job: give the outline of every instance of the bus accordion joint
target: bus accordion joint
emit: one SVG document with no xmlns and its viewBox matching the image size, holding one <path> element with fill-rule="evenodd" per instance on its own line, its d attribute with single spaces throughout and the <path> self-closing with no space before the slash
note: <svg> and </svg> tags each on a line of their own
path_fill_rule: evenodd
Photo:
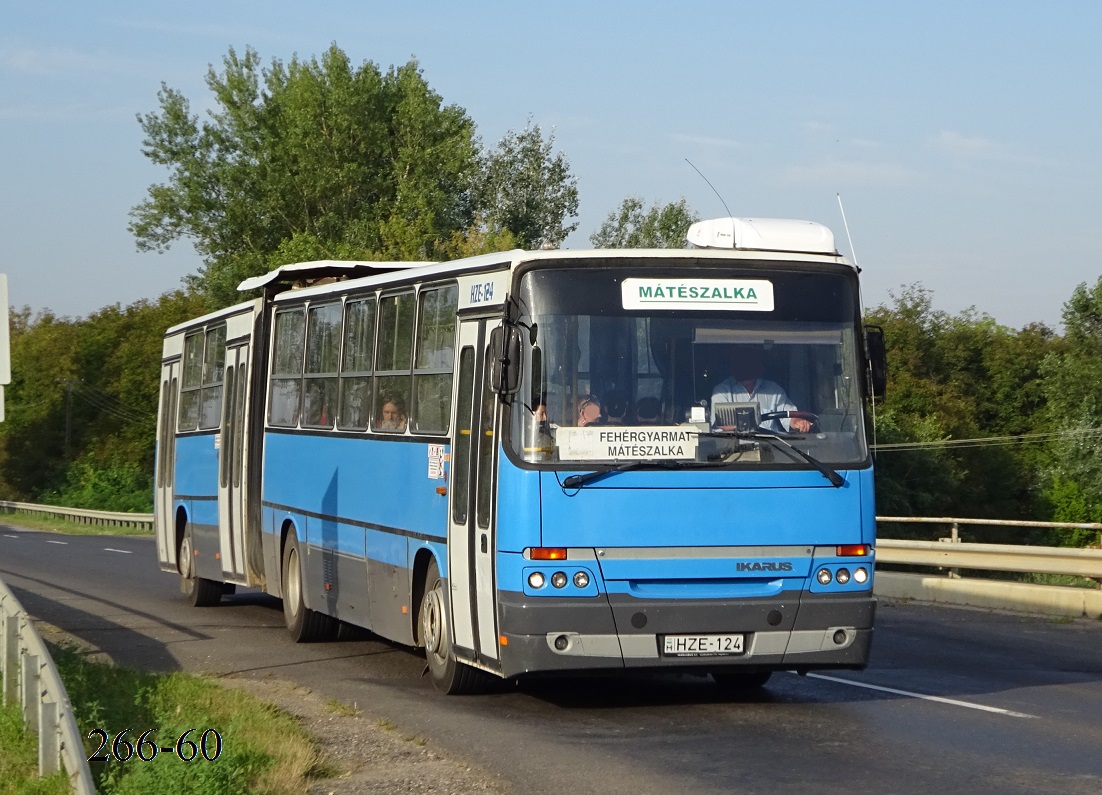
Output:
<svg viewBox="0 0 1102 795">
<path fill-rule="evenodd" d="M 567 548 L 530 548 L 530 558 L 533 560 L 565 560 L 567 557 Z"/>
</svg>

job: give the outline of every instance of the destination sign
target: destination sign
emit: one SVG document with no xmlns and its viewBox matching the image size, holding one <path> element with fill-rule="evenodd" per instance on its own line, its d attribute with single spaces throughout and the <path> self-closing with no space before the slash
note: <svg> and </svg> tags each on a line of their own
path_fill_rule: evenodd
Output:
<svg viewBox="0 0 1102 795">
<path fill-rule="evenodd" d="M 622 283 L 622 304 L 625 309 L 666 309 L 748 311 L 774 311 L 773 284 L 767 280 L 725 279 L 667 279 L 627 278 Z"/>
<path fill-rule="evenodd" d="M 679 426 L 588 426 L 584 427 L 559 427 L 556 432 L 556 442 L 561 460 L 582 460 L 623 461 L 657 459 L 695 460 L 699 430 Z"/>
</svg>

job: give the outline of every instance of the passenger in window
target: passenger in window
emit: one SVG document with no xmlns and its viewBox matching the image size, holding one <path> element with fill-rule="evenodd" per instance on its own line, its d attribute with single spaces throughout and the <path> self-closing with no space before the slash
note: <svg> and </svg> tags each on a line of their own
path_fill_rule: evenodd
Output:
<svg viewBox="0 0 1102 795">
<path fill-rule="evenodd" d="M 606 424 L 611 425 L 624 425 L 626 416 L 628 411 L 628 402 L 620 393 L 610 393 L 606 402 L 605 408 L 606 418 Z"/>
<path fill-rule="evenodd" d="M 363 390 L 356 384 L 349 379 L 350 383 L 345 385 L 341 416 L 340 420 L 342 427 L 357 428 L 366 428 L 366 420 L 364 408 Z"/>
<path fill-rule="evenodd" d="M 396 396 L 384 396 L 375 429 L 382 431 L 405 431 L 407 422 L 407 417 L 403 400 Z"/>
<path fill-rule="evenodd" d="M 783 411 L 796 411 L 797 407 L 788 397 L 784 389 L 777 383 L 761 377 L 764 372 L 764 349 L 757 345 L 733 345 L 731 357 L 731 376 L 718 384 L 712 392 L 710 422 L 715 425 L 715 407 L 717 403 L 738 403 L 757 402 L 761 414 Z M 782 420 L 770 420 L 762 424 L 763 429 L 773 431 L 792 431 L 804 433 L 810 431 L 811 423 L 806 419 L 793 418 Z M 726 431 L 734 428 L 721 427 Z"/>
<path fill-rule="evenodd" d="M 644 397 L 639 400 L 636 407 L 636 420 L 639 425 L 655 425 L 659 423 L 661 406 L 659 400 L 653 397 Z"/>
<path fill-rule="evenodd" d="M 579 400 L 576 415 L 577 418 L 576 423 L 578 427 L 603 424 L 603 415 L 601 403 L 594 395 L 584 395 Z"/>
<path fill-rule="evenodd" d="M 307 379 L 307 384 L 304 401 L 304 425 L 319 426 L 331 427 L 330 390 L 330 385 L 315 379 Z"/>
<path fill-rule="evenodd" d="M 555 445 L 553 428 L 549 420 L 545 397 L 540 395 L 531 411 L 525 431 L 524 451 L 528 460 L 544 460 L 547 455 L 553 453 Z"/>
<path fill-rule="evenodd" d="M 535 425 L 536 431 L 540 434 L 551 435 L 552 431 L 546 404 L 546 397 L 541 395 L 534 406 L 531 411 L 532 417 L 532 421 Z"/>
</svg>

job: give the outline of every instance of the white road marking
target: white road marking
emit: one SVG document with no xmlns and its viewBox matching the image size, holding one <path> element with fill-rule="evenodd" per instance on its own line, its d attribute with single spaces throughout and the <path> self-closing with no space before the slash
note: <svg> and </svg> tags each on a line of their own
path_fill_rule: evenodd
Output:
<svg viewBox="0 0 1102 795">
<path fill-rule="evenodd" d="M 4 538 L 5 537 L 8 538 L 12 538 L 16 539 L 20 538 L 20 536 L 11 534 L 5 534 Z"/>
<path fill-rule="evenodd" d="M 124 554 L 132 554 L 133 551 L 110 548 L 103 548 L 109 552 L 114 552 Z"/>
<path fill-rule="evenodd" d="M 963 707 L 1018 718 L 1037 718 L 1037 716 L 960 700 L 928 695 L 904 690 L 864 683 L 842 678 L 808 672 L 807 677 L 873 690 L 955 706 Z"/>
<path fill-rule="evenodd" d="M 59 545 L 68 545 L 68 542 L 52 540 L 46 540 L 46 543 L 54 544 Z"/>
</svg>

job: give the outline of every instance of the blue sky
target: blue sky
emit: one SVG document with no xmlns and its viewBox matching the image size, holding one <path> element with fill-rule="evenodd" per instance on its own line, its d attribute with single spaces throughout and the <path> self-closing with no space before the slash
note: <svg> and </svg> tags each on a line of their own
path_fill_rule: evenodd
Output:
<svg viewBox="0 0 1102 795">
<path fill-rule="evenodd" d="M 161 82 L 184 92 L 200 112 L 211 103 L 203 82 L 208 65 L 219 66 L 229 47 L 257 49 L 264 61 L 319 54 L 335 41 L 356 63 L 370 59 L 385 68 L 416 56 L 435 91 L 467 110 L 487 144 L 532 120 L 554 133 L 580 184 L 579 228 L 566 246 L 588 247 L 588 237 L 624 197 L 635 193 L 649 202 L 684 199 L 705 218 L 725 215 L 724 207 L 686 159 L 707 175 L 735 216 L 811 218 L 833 227 L 843 252 L 850 253 L 835 195 L 841 194 L 863 275 L 866 305 L 888 302 L 890 292 L 918 281 L 933 292 L 935 307 L 954 313 L 971 306 L 1010 327 L 1036 321 L 1059 327 L 1062 306 L 1078 283 L 1094 284 L 1102 273 L 1099 185 L 1102 181 L 1102 3 L 942 2 L 616 2 L 561 0 L 551 4 L 408 2 L 76 2 L 35 1 L 0 5 L 0 271 L 9 275 L 11 303 L 75 316 L 161 294 L 201 264 L 186 242 L 161 255 L 137 252 L 127 228 L 129 210 L 166 174 L 143 159 L 136 114 L 154 111 Z"/>
</svg>

